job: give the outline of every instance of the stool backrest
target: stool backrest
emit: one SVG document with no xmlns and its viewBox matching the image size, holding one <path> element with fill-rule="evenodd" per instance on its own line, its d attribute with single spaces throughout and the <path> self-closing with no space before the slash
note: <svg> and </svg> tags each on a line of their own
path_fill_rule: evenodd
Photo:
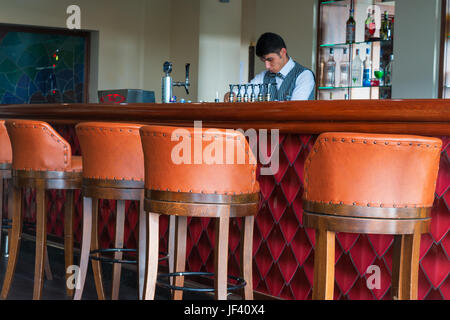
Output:
<svg viewBox="0 0 450 320">
<path fill-rule="evenodd" d="M 145 126 L 140 129 L 144 154 L 145 172 L 145 188 L 150 190 L 218 194 L 235 194 L 254 193 L 259 191 L 259 186 L 256 180 L 256 160 L 249 146 L 245 137 L 241 132 L 233 130 L 218 129 L 159 126 Z"/>
<path fill-rule="evenodd" d="M 12 152 L 10 139 L 7 130 L 5 126 L 5 122 L 4 120 L 0 120 L 0 163 L 11 163 L 12 161 Z"/>
<path fill-rule="evenodd" d="M 328 204 L 340 204 L 370 207 L 431 207 L 433 203 L 440 158 L 442 143 L 440 139 L 427 137 L 403 135 L 352 133 L 323 133 L 317 139 L 305 162 L 304 183 L 304 199 Z"/>
<path fill-rule="evenodd" d="M 70 144 L 55 131 L 48 123 L 39 121 L 29 120 L 6 120 L 5 124 L 11 141 L 13 159 L 12 168 L 16 170 L 54 171 L 63 171 L 71 166 L 71 149 Z"/>
<path fill-rule="evenodd" d="M 83 165 L 83 177 L 93 179 L 118 180 L 123 180 L 144 181 L 144 161 L 139 131 L 141 125 L 135 124 L 100 122 L 87 122 L 76 125 L 76 131 L 81 148 Z"/>
</svg>

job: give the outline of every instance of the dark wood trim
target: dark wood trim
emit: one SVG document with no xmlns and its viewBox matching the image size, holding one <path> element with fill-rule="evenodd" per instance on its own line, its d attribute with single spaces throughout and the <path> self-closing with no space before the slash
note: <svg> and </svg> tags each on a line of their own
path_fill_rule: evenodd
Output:
<svg viewBox="0 0 450 320">
<path fill-rule="evenodd" d="M 445 47 L 447 35 L 447 0 L 441 0 L 441 28 L 440 51 L 439 62 L 439 66 L 438 87 L 439 85 L 438 94 L 438 98 L 442 99 L 444 95 L 444 84 L 445 62 L 445 51 L 446 53 Z"/>
<path fill-rule="evenodd" d="M 0 105 L 0 119 L 28 119 L 39 120 L 57 124 L 73 124 L 88 121 L 122 122 L 144 124 L 182 126 L 194 126 L 193 121 L 203 120 L 203 127 L 254 129 L 278 129 L 283 133 L 315 134 L 327 131 L 342 131 L 449 136 L 450 132 L 450 99 L 428 99 L 412 100 L 346 100 L 324 101 L 297 101 L 275 102 L 235 103 L 150 104 L 146 103 L 117 105 L 109 104 L 54 104 Z"/>
<path fill-rule="evenodd" d="M 413 219 L 430 217 L 431 211 L 431 207 L 410 208 L 366 207 L 341 204 L 330 204 L 328 203 L 303 200 L 303 209 L 308 212 L 339 216 L 370 218 L 385 219 Z"/>
<path fill-rule="evenodd" d="M 16 170 L 12 170 L 12 177 L 13 185 L 17 187 L 29 187 L 34 188 L 43 185 L 45 189 L 81 189 L 82 172 L 70 172 L 48 171 L 38 171 Z"/>
<path fill-rule="evenodd" d="M 248 203 L 219 204 L 203 203 L 174 202 L 154 200 L 145 197 L 144 204 L 144 210 L 151 213 L 169 215 L 196 217 L 200 217 L 219 218 L 224 215 L 229 215 L 230 218 L 243 217 L 255 215 L 257 214 L 259 203 L 254 202 Z"/>
<path fill-rule="evenodd" d="M 9 170 L 10 172 L 12 165 L 12 163 L 11 162 L 7 163 L 9 162 L 3 162 L 5 163 L 0 163 L 0 170 Z"/>
<path fill-rule="evenodd" d="M 249 82 L 254 78 L 255 74 L 255 45 L 252 41 L 249 46 L 249 50 L 248 67 L 248 82 Z"/>
<path fill-rule="evenodd" d="M 316 19 L 317 23 L 316 30 L 317 30 L 316 41 L 317 41 L 316 46 L 316 71 L 315 76 L 316 74 L 315 96 L 317 100 L 319 97 L 319 93 L 320 93 L 318 89 L 320 87 L 322 79 L 321 80 L 320 67 L 320 59 L 319 61 L 320 53 L 320 45 L 322 41 L 321 26 L 321 0 L 320 0 L 318 1 L 317 2 L 317 15 Z"/>
<path fill-rule="evenodd" d="M 90 50 L 91 32 L 87 30 L 83 30 L 62 28 L 55 27 L 37 26 L 32 25 L 10 24 L 0 23 L 0 33 L 7 32 L 19 32 L 34 33 L 45 34 L 60 35 L 80 37 L 84 38 L 85 44 L 84 86 L 83 103 L 89 103 L 89 92 L 90 58 Z"/>
<path fill-rule="evenodd" d="M 90 83 L 90 72 L 91 66 L 90 66 L 91 44 L 91 32 L 87 32 L 86 38 L 85 41 L 86 48 L 85 49 L 85 56 L 84 79 L 83 102 L 85 103 L 89 103 L 90 91 L 89 93 Z M 95 91 L 94 95 L 97 94 Z"/>
<path fill-rule="evenodd" d="M 82 182 L 83 186 L 91 187 L 92 186 L 103 188 L 113 188 L 142 189 L 144 188 L 144 181 L 126 180 L 117 180 L 99 179 L 87 178 L 83 178 Z"/>
<path fill-rule="evenodd" d="M 336 232 L 375 234 L 398 234 L 403 235 L 408 234 L 412 234 L 418 230 L 421 233 L 425 233 L 429 232 L 431 223 L 431 218 L 419 219 L 386 219 L 364 218 L 347 217 L 323 214 L 312 213 L 304 211 L 303 216 L 303 225 L 307 228 L 311 228 L 321 230 L 326 230 Z"/>
<path fill-rule="evenodd" d="M 236 204 L 245 203 L 257 203 L 259 200 L 260 193 L 242 194 L 231 195 L 215 194 L 206 194 L 182 192 L 160 191 L 145 189 L 145 197 L 153 200 L 175 202 L 180 202 L 184 203 L 188 202 L 197 203 L 222 204 L 230 204 L 234 203 Z"/>
</svg>

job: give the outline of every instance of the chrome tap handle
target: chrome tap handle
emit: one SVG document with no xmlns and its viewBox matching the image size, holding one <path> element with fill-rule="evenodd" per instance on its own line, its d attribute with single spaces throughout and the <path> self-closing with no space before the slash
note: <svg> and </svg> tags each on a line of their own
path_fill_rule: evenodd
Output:
<svg viewBox="0 0 450 320">
<path fill-rule="evenodd" d="M 185 77 L 185 81 L 184 85 L 186 92 L 186 94 L 189 94 L 189 88 L 190 84 L 189 79 L 189 75 L 190 63 L 186 63 L 185 68 L 185 72 L 186 76 Z"/>
<path fill-rule="evenodd" d="M 167 77 L 171 72 L 172 70 L 172 63 L 171 63 L 167 61 L 165 63 L 164 61 L 163 67 L 163 71 Z"/>
</svg>

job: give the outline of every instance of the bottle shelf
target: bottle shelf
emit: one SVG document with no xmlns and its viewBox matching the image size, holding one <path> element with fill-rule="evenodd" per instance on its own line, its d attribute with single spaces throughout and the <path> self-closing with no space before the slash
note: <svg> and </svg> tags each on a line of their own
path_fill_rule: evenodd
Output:
<svg viewBox="0 0 450 320">
<path fill-rule="evenodd" d="M 376 88 L 380 88 L 384 89 L 391 88 L 391 86 L 385 85 L 381 86 L 347 86 L 341 87 L 343 86 L 335 87 L 323 87 L 325 86 L 318 87 L 318 90 L 335 90 L 342 89 L 340 90 L 355 89 L 361 89 Z"/>
<path fill-rule="evenodd" d="M 320 5 L 325 5 L 342 6 L 346 6 L 350 4 L 350 0 L 325 0 L 321 2 L 320 1 Z M 373 4 L 380 5 L 387 7 L 394 7 L 395 5 L 395 1 L 376 0 Z"/>
<path fill-rule="evenodd" d="M 378 42 L 384 44 L 388 43 L 392 43 L 392 40 L 385 40 L 375 39 L 377 40 L 365 41 L 361 42 L 345 43 L 327 44 L 321 44 L 320 47 L 348 47 L 354 45 L 366 44 L 369 45 L 373 43 Z"/>
<path fill-rule="evenodd" d="M 327 1 L 323 1 L 319 4 L 322 5 L 328 5 L 343 6 L 347 6 L 349 2 L 349 0 L 329 0 Z"/>
</svg>

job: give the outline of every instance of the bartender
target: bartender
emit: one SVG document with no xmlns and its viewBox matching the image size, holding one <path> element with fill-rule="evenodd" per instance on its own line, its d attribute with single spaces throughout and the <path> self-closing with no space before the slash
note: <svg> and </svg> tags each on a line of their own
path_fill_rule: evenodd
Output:
<svg viewBox="0 0 450 320">
<path fill-rule="evenodd" d="M 250 84 L 267 84 L 271 83 L 270 90 L 272 100 L 282 101 L 293 100 L 314 100 L 315 77 L 312 71 L 296 62 L 288 55 L 286 46 L 284 41 L 278 34 L 272 33 L 264 33 L 259 38 L 256 45 L 256 54 L 265 65 L 266 70 L 258 74 L 251 80 Z M 225 94 L 224 101 L 229 103 L 229 92 Z"/>
</svg>

